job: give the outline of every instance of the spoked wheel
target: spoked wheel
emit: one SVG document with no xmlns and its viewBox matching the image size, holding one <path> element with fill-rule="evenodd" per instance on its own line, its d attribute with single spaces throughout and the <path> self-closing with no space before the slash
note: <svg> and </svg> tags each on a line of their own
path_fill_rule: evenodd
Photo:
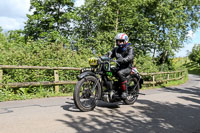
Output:
<svg viewBox="0 0 200 133">
<path fill-rule="evenodd" d="M 75 86 L 73 98 L 75 103 L 76 107 L 82 111 L 84 111 L 84 112 L 93 110 L 96 106 L 96 102 L 98 98 L 99 99 L 101 95 L 101 87 L 96 77 L 92 76 L 88 76 L 84 78 L 77 82 L 76 86 Z"/>
<path fill-rule="evenodd" d="M 131 105 L 129 104 L 134 104 L 137 99 L 139 91 L 139 86 L 138 79 L 134 77 L 135 78 L 130 78 L 128 81 L 128 95 L 127 99 L 123 100 L 125 104 Z"/>
</svg>

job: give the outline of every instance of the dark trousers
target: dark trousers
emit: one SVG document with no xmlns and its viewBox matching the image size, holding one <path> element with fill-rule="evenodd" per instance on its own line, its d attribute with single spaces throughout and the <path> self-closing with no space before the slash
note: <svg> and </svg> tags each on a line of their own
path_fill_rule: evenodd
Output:
<svg viewBox="0 0 200 133">
<path fill-rule="evenodd" d="M 124 69 L 120 69 L 117 73 L 117 74 L 119 77 L 121 82 L 123 82 L 127 80 L 126 78 L 131 72 L 131 68 L 126 68 Z"/>
</svg>

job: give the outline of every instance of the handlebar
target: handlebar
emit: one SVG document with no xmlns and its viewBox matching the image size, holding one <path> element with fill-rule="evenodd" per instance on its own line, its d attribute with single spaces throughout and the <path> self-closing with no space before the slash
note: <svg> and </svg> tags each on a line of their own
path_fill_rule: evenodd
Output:
<svg viewBox="0 0 200 133">
<path fill-rule="evenodd" d="M 114 62 L 119 66 L 121 65 L 115 60 L 111 59 L 110 61 Z"/>
<path fill-rule="evenodd" d="M 120 65 L 117 61 L 112 59 L 112 58 L 106 56 L 101 56 L 100 58 L 102 61 L 115 62 L 119 67 Z"/>
</svg>

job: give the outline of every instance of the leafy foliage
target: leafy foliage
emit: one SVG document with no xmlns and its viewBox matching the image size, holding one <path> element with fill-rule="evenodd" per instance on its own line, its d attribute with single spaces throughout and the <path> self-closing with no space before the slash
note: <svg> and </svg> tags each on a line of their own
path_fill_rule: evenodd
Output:
<svg viewBox="0 0 200 133">
<path fill-rule="evenodd" d="M 95 45 L 98 41 L 105 40 L 109 38 L 118 32 L 124 32 L 128 34 L 130 38 L 130 42 L 139 45 L 139 49 L 143 49 L 144 54 L 148 54 L 149 52 L 153 52 L 153 58 L 157 55 L 163 55 L 159 56 L 161 64 L 167 62 L 167 58 L 173 56 L 176 51 L 182 47 L 183 42 L 187 40 L 187 34 L 190 29 L 195 31 L 198 26 L 199 22 L 198 20 L 200 17 L 199 11 L 200 7 L 198 6 L 200 3 L 199 1 L 194 1 L 184 0 L 180 1 L 176 0 L 149 0 L 145 1 L 141 0 L 120 0 L 122 1 L 110 0 L 111 1 L 103 0 L 98 1 L 94 0 L 86 0 L 85 5 L 78 9 L 77 14 L 78 18 L 75 32 L 76 34 L 78 30 L 78 38 L 85 39 L 85 44 L 89 47 Z M 115 42 L 111 41 L 105 44 L 101 44 L 102 46 L 109 45 L 113 47 Z M 109 36 L 101 39 L 97 36 L 101 35 L 101 34 Z M 106 33 L 110 33 L 110 35 Z"/>
<path fill-rule="evenodd" d="M 187 35 L 189 30 L 195 31 L 199 24 L 200 13 L 198 12 L 200 8 L 200 2 L 197 0 L 190 1 L 190 0 L 145 0 L 147 1 L 139 0 L 123 0 L 119 1 L 113 0 L 86 0 L 84 5 L 79 8 L 73 7 L 74 1 L 70 0 L 61 1 L 57 0 L 52 1 L 48 0 L 44 1 L 40 0 L 31 0 L 31 6 L 30 10 L 34 11 L 32 15 L 28 15 L 28 20 L 25 27 L 26 36 L 34 39 L 43 38 L 47 38 L 45 37 L 53 32 L 66 37 L 77 44 L 79 48 L 85 47 L 98 50 L 96 52 L 103 54 L 109 50 L 106 49 L 114 47 L 115 43 L 113 39 L 117 32 L 124 32 L 128 34 L 132 43 L 137 44 L 139 49 L 143 49 L 144 54 L 153 53 L 153 58 L 157 55 L 163 55 L 159 56 L 161 64 L 166 63 L 168 58 L 174 55 L 174 53 L 182 47 L 183 42 L 187 40 Z M 52 41 L 56 41 L 55 37 Z"/>
<path fill-rule="evenodd" d="M 23 36 L 21 36 L 16 32 L 12 32 L 13 34 L 8 33 L 7 38 L 2 32 L 0 35 L 1 38 L 5 38 L 0 40 L 0 51 L 1 49 L 0 58 L 0 64 L 5 65 L 18 65 L 39 66 L 43 66 L 78 67 L 88 67 L 88 59 L 91 55 L 92 51 L 85 49 L 77 51 L 79 52 L 71 50 L 69 44 L 65 43 L 66 47 L 63 49 L 63 44 L 60 44 L 60 41 L 54 42 L 54 43 L 42 40 L 34 41 L 28 41 L 26 44 L 24 41 L 20 41 Z M 31 82 L 50 81 L 54 81 L 54 74 L 53 70 L 34 70 L 26 69 L 28 70 L 22 69 L 4 69 L 3 74 L 4 72 L 3 79 L 3 83 L 22 82 Z M 41 87 L 32 87 L 15 89 L 11 88 L 0 88 L 1 97 L 0 98 L 0 102 L 3 98 L 4 100 L 13 99 L 20 99 L 29 98 L 37 96 L 49 96 L 54 94 L 54 86 L 46 87 Z M 59 76 L 60 80 L 76 80 L 76 75 L 80 72 L 76 71 L 69 71 L 59 71 Z M 74 86 L 61 86 L 61 92 L 69 92 Z M 85 53 L 87 50 L 87 54 Z"/>
<path fill-rule="evenodd" d="M 200 64 L 200 44 L 197 44 L 193 46 L 192 51 L 189 55 L 189 59 L 199 64 Z"/>
<path fill-rule="evenodd" d="M 27 23 L 26 21 L 25 31 L 26 37 L 30 37 L 34 39 L 35 40 L 39 38 L 46 38 L 47 35 L 52 32 L 56 31 L 62 35 L 64 36 L 68 36 L 69 35 L 71 31 L 70 26 L 71 20 L 73 16 L 73 8 L 74 2 L 71 0 L 31 0 L 31 5 L 30 10 L 33 11 L 33 15 L 27 15 L 28 19 Z M 54 41 L 56 40 L 51 40 Z"/>
</svg>

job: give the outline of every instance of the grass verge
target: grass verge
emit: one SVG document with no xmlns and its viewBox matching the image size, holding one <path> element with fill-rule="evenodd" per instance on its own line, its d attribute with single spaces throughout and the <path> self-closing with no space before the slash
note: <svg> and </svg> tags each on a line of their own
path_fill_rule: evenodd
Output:
<svg viewBox="0 0 200 133">
<path fill-rule="evenodd" d="M 39 98 L 43 98 L 56 97 L 73 96 L 72 95 L 73 93 L 71 92 L 69 93 L 48 93 L 44 95 L 45 94 L 38 94 L 32 95 L 34 94 L 22 95 L 17 95 L 17 94 L 5 96 L 3 97 L 0 96 L 0 102 L 6 101 L 21 100 L 35 99 Z"/>
</svg>

